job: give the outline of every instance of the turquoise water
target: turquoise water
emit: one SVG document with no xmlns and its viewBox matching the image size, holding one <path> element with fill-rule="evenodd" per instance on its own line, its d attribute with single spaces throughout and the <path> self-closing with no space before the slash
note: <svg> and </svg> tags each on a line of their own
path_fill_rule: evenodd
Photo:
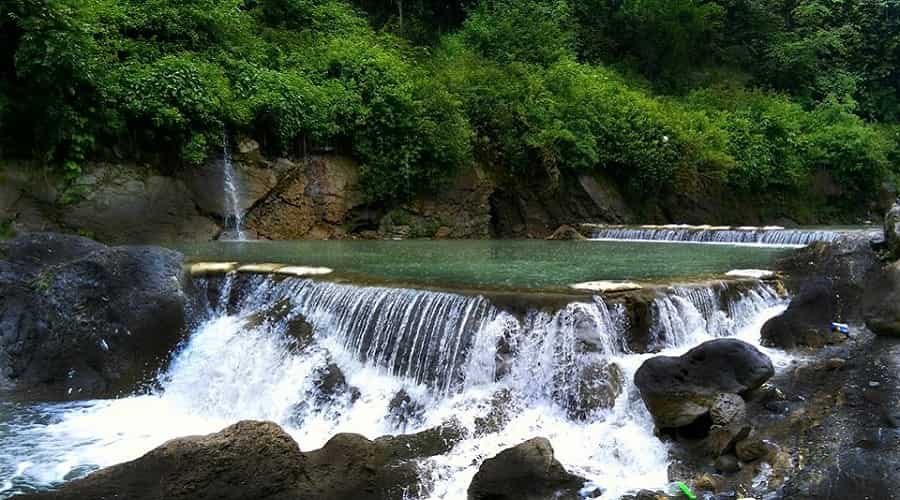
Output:
<svg viewBox="0 0 900 500">
<path fill-rule="evenodd" d="M 574 283 L 598 280 L 664 280 L 715 275 L 739 268 L 769 268 L 777 257 L 788 250 L 780 248 L 672 243 L 516 240 L 442 240 L 372 241 L 353 240 L 349 241 L 222 241 L 178 246 L 193 261 L 269 262 L 333 268 L 337 276 L 439 286 L 548 289 L 565 287 Z"/>
</svg>

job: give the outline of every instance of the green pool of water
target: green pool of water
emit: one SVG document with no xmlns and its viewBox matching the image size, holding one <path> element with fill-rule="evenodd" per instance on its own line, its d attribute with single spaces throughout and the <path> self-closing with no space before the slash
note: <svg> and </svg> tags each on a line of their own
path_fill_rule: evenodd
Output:
<svg viewBox="0 0 900 500">
<path fill-rule="evenodd" d="M 563 288 L 574 283 L 599 280 L 665 280 L 716 275 L 735 269 L 771 267 L 774 259 L 786 251 L 780 248 L 675 243 L 515 240 L 447 240 L 369 241 L 353 240 L 349 241 L 257 241 L 244 242 L 222 241 L 178 246 L 193 261 L 233 261 L 245 263 L 269 262 L 332 268 L 339 275 L 436 286 L 547 289 Z"/>
</svg>

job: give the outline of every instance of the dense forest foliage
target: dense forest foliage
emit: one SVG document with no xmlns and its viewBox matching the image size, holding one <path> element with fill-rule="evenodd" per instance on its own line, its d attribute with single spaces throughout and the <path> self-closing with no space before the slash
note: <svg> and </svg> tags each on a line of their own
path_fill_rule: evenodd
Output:
<svg viewBox="0 0 900 500">
<path fill-rule="evenodd" d="M 0 142 L 3 155 L 34 156 L 76 178 L 84 161 L 108 155 L 152 159 L 171 168 L 189 168 L 219 151 L 225 131 L 256 136 L 269 151 L 294 155 L 325 146 L 348 150 L 360 161 L 365 187 L 373 200 L 398 200 L 437 186 L 455 170 L 477 161 L 511 175 L 544 176 L 551 183 L 580 172 L 606 172 L 635 192 L 649 194 L 674 186 L 683 191 L 721 185 L 737 193 L 767 193 L 777 200 L 801 195 L 814 177 L 824 172 L 843 187 L 843 203 L 859 203 L 900 169 L 900 0 L 321 0 L 4 0 L 0 5 Z"/>
</svg>

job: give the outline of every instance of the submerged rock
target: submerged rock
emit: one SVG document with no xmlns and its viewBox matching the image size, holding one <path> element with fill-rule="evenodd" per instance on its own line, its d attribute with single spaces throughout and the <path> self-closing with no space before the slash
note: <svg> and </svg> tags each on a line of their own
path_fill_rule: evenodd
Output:
<svg viewBox="0 0 900 500">
<path fill-rule="evenodd" d="M 396 426 L 404 430 L 408 425 L 413 425 L 423 420 L 425 409 L 423 405 L 413 399 L 405 389 L 400 389 L 391 400 L 388 406 L 388 418 L 393 421 Z"/>
<path fill-rule="evenodd" d="M 736 339 L 718 339 L 703 343 L 679 357 L 658 356 L 645 361 L 635 374 L 635 382 L 647 407 L 659 428 L 675 428 L 689 425 L 699 418 L 709 413 L 717 398 L 723 393 L 741 395 L 760 386 L 774 374 L 774 367 L 767 356 L 751 345 Z"/>
<path fill-rule="evenodd" d="M 574 228 L 568 225 L 561 225 L 549 236 L 545 239 L 550 240 L 586 240 L 587 238 Z"/>
<path fill-rule="evenodd" d="M 582 420 L 589 418 L 592 414 L 599 410 L 612 408 L 616 399 L 621 393 L 623 389 L 623 375 L 618 365 L 604 361 L 599 361 L 588 364 L 580 369 L 577 378 L 572 387 L 566 387 L 562 393 L 562 399 L 570 418 Z"/>
<path fill-rule="evenodd" d="M 108 247 L 81 237 L 44 233 L 31 233 L 0 243 L 0 253 L 6 257 L 0 263 L 0 364 L 2 375 L 14 390 L 43 398 L 88 398 L 105 397 L 133 390 L 136 384 L 151 379 L 185 332 L 187 297 L 184 290 L 190 283 L 183 269 L 183 255 L 157 247 Z"/>
<path fill-rule="evenodd" d="M 497 455 L 484 461 L 475 475 L 468 489 L 468 500 L 543 500 L 549 498 L 579 498 L 578 492 L 585 480 L 570 473 L 555 459 L 553 449 L 548 439 L 537 437 L 501 452 Z"/>
<path fill-rule="evenodd" d="M 761 329 L 761 338 L 764 345 L 783 348 L 808 347 L 821 347 L 846 341 L 846 335 L 831 330 L 831 323 L 842 319 L 840 312 L 839 293 L 835 290 L 831 281 L 827 277 L 807 283 L 791 301 L 784 313 L 767 321 Z"/>
</svg>

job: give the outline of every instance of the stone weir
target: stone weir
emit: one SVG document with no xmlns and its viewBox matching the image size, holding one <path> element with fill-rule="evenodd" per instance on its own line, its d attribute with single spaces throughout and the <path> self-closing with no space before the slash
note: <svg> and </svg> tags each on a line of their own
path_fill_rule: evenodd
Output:
<svg viewBox="0 0 900 500">
<path fill-rule="evenodd" d="M 584 224 L 579 227 L 579 231 L 589 238 L 601 240 L 621 240 L 733 244 L 753 244 L 779 246 L 803 246 L 816 242 L 831 243 L 848 234 L 862 234 L 873 235 L 881 231 L 876 228 L 839 229 L 800 228 L 791 229 L 775 226 L 738 226 L 678 225 L 618 225 Z"/>
<path fill-rule="evenodd" d="M 778 279 L 735 278 L 667 284 L 650 283 L 596 292 L 588 290 L 549 291 L 427 288 L 408 284 L 352 283 L 331 273 L 329 269 L 271 264 L 197 263 L 190 270 L 207 311 L 212 315 L 252 310 L 259 321 L 298 322 L 336 341 L 362 361 L 387 368 L 391 373 L 433 386 L 442 392 L 452 392 L 463 382 L 472 351 L 482 350 L 497 360 L 488 379 L 502 375 L 506 358 L 511 358 L 522 339 L 540 337 L 566 338 L 580 350 L 610 354 L 653 352 L 668 347 L 683 345 L 698 336 L 729 336 L 748 323 L 764 309 L 782 303 L 785 294 Z"/>
</svg>

